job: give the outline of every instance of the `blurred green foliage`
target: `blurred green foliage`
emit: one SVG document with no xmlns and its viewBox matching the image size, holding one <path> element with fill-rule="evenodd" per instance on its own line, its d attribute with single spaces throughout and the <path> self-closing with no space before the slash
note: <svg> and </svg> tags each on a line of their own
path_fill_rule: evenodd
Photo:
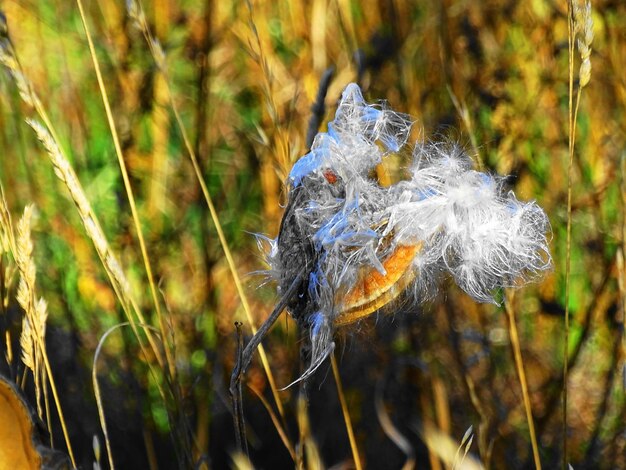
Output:
<svg viewBox="0 0 626 470">
<path fill-rule="evenodd" d="M 344 85 L 359 78 L 369 100 L 387 99 L 393 108 L 416 116 L 415 139 L 448 134 L 464 143 L 489 171 L 513 175 L 509 182 L 522 199 L 537 199 L 552 220 L 554 271 L 539 283 L 518 293 L 516 303 L 535 416 L 546 467 L 559 461 L 561 375 L 565 286 L 568 107 L 567 10 L 566 2 L 452 1 L 441 2 L 316 0 L 311 2 L 240 2 L 152 0 L 144 5 L 149 24 L 165 50 L 170 84 L 241 275 L 265 269 L 252 233 L 277 234 L 285 196 L 284 179 L 294 161 L 305 152 L 305 135 L 320 78 L 327 66 L 336 68 L 326 101 L 328 119 Z M 164 79 L 121 2 L 89 1 L 88 14 L 155 274 L 174 339 L 182 406 L 200 453 L 210 454 L 216 468 L 229 464 L 230 438 L 225 380 L 233 365 L 235 351 L 233 322 L 244 318 L 234 285 L 167 98 Z M 592 3 L 596 30 L 591 83 L 584 90 L 578 120 L 574 172 L 570 351 L 582 349 L 573 361 L 570 382 L 570 459 L 575 468 L 626 468 L 626 402 L 620 376 L 626 350 L 619 346 L 624 316 L 623 267 L 617 259 L 624 256 L 624 163 L 626 143 L 626 3 L 604 0 Z M 420 452 L 428 454 L 411 425 L 418 421 L 434 423 L 458 442 L 471 423 L 479 431 L 472 451 L 489 467 L 525 468 L 530 460 L 527 433 L 502 308 L 476 305 L 453 288 L 421 313 L 399 311 L 393 323 L 368 324 L 341 340 L 348 345 L 341 367 L 366 463 L 375 469 L 382 461 L 402 463 L 403 455 L 379 432 L 374 439 L 364 430 L 381 429 L 367 402 L 384 370 L 402 359 L 420 365 L 422 372 L 404 372 L 402 384 L 415 393 L 391 411 Z M 6 0 L 0 5 L 7 17 L 11 39 L 23 67 L 59 132 L 62 144 L 148 318 L 156 324 L 140 251 L 85 37 L 74 2 Z M 34 202 L 38 210 L 34 236 L 39 288 L 50 305 L 49 324 L 71 333 L 77 352 L 72 365 L 59 361 L 59 381 L 67 369 L 88 377 L 95 348 L 103 332 L 123 319 L 119 305 L 65 187 L 54 176 L 52 166 L 24 119 L 34 114 L 21 100 L 8 72 L 0 76 L 0 180 L 16 220 L 26 204 Z M 100 374 L 120 375 L 141 399 L 141 426 L 166 441 L 172 421 L 162 397 L 138 356 L 136 341 L 124 330 L 124 341 L 111 339 L 105 347 Z M 290 383 L 298 369 L 298 343 L 293 322 L 280 320 L 267 345 L 279 385 Z M 262 279 L 251 275 L 245 279 L 257 326 L 272 307 L 272 287 L 257 288 Z M 263 453 L 269 418 L 257 410 L 252 413 L 261 465 L 277 462 Z M 96 425 L 91 398 L 85 398 L 91 408 L 89 427 L 67 409 L 75 439 Z M 268 398 L 268 386 L 259 366 L 254 364 L 248 381 Z M 323 437 L 344 425 L 338 413 L 312 431 Z M 328 466 L 348 458 L 350 452 L 338 455 L 327 440 L 321 444 Z M 376 439 L 383 441 L 391 457 L 376 456 Z M 278 440 L 268 445 L 285 461 L 288 457 Z M 89 447 L 84 445 L 81 463 L 90 467 Z M 292 410 L 294 390 L 281 394 Z M 435 379 L 444 385 L 433 392 Z"/>
</svg>

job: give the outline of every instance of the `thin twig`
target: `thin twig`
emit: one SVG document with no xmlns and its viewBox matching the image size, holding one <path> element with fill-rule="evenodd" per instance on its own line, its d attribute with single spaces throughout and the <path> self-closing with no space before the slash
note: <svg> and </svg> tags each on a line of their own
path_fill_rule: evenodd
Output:
<svg viewBox="0 0 626 470">
<path fill-rule="evenodd" d="M 235 370 L 233 374 L 237 379 L 234 386 L 231 378 L 231 386 L 230 391 L 233 403 L 233 415 L 237 448 L 240 452 L 244 453 L 246 457 L 249 457 L 245 427 L 245 423 L 243 409 L 243 401 L 241 381 L 241 373 L 239 368 L 243 361 L 243 337 L 241 329 L 241 322 L 235 322 L 236 333 L 237 337 L 237 360 Z"/>
<path fill-rule="evenodd" d="M 331 66 L 325 70 L 320 80 L 318 91 L 315 101 L 311 107 L 312 114 L 308 126 L 306 140 L 306 148 L 310 150 L 314 139 L 318 132 L 320 125 L 323 120 L 326 108 L 325 105 L 325 99 L 334 74 L 335 68 Z"/>
<path fill-rule="evenodd" d="M 279 301 L 270 315 L 256 332 L 244 349 L 241 331 L 241 322 L 235 322 L 238 336 L 238 343 L 237 360 L 231 376 L 229 391 L 233 402 L 233 416 L 238 450 L 248 455 L 247 444 L 245 437 L 243 406 L 241 380 L 252 360 L 254 353 L 257 349 L 261 352 L 261 342 L 297 291 L 303 274 L 301 273 L 295 278 L 290 286 Z"/>
</svg>

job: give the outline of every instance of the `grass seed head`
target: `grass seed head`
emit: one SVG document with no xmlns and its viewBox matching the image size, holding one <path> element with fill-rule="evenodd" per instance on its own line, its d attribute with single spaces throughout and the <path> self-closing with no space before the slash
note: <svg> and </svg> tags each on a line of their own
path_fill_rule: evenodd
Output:
<svg viewBox="0 0 626 470">
<path fill-rule="evenodd" d="M 590 0 L 585 1 L 584 5 L 581 5 L 580 0 L 573 1 L 574 31 L 578 37 L 577 44 L 581 59 L 581 63 L 579 71 L 579 85 L 581 88 L 585 86 L 589 83 L 591 75 L 591 64 L 590 60 L 591 50 L 591 45 L 593 41 L 594 35 L 592 13 Z"/>
</svg>

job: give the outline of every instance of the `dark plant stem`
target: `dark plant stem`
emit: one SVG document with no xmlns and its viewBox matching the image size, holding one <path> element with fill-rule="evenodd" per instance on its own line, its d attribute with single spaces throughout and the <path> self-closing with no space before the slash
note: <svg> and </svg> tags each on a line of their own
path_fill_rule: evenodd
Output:
<svg viewBox="0 0 626 470">
<path fill-rule="evenodd" d="M 229 390 L 233 404 L 233 415 L 237 446 L 238 450 L 248 456 L 247 440 L 245 434 L 245 426 L 243 409 L 242 390 L 241 381 L 252 360 L 254 353 L 282 312 L 292 299 L 296 292 L 302 278 L 302 274 L 298 274 L 287 291 L 281 298 L 279 302 L 269 316 L 251 339 L 243 350 L 243 341 L 241 333 L 241 323 L 237 322 L 235 324 L 238 336 L 238 347 L 237 360 L 232 373 Z"/>
<path fill-rule="evenodd" d="M 324 118 L 326 108 L 325 105 L 325 99 L 335 70 L 334 67 L 329 67 L 324 72 L 320 80 L 317 96 L 315 101 L 311 107 L 312 114 L 308 125 L 306 141 L 306 148 L 310 150 L 314 139 L 318 132 L 320 125 Z"/>
<path fill-rule="evenodd" d="M 233 415 L 237 448 L 247 456 L 249 455 L 246 436 L 245 427 L 244 414 L 242 409 L 243 405 L 242 389 L 240 377 L 239 375 L 233 388 L 232 378 L 230 391 L 233 403 Z M 242 322 L 235 322 L 236 333 L 237 337 L 237 365 L 234 370 L 237 371 L 238 366 L 243 363 L 243 338 L 241 330 Z"/>
</svg>

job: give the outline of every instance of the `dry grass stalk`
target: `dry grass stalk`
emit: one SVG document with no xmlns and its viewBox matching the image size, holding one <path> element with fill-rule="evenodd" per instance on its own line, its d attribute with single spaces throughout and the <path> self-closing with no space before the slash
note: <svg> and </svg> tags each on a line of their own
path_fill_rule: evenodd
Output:
<svg viewBox="0 0 626 470">
<path fill-rule="evenodd" d="M 4 196 L 4 189 L 0 186 L 1 199 L 0 204 L 0 223 L 2 227 L 3 250 L 11 252 L 20 275 L 16 298 L 25 313 L 20 343 L 23 349 L 22 359 L 27 368 L 34 374 L 37 408 L 39 416 L 43 418 L 42 395 L 45 402 L 46 416 L 49 429 L 51 425 L 47 391 L 48 382 L 52 391 L 69 455 L 74 467 L 75 461 L 55 383 L 51 370 L 45 346 L 45 334 L 47 315 L 47 304 L 43 298 L 37 298 L 35 286 L 36 280 L 36 268 L 33 258 L 33 245 L 31 237 L 31 222 L 33 207 L 27 206 L 15 232 L 13 232 L 10 215 Z"/>
<path fill-rule="evenodd" d="M 165 54 L 158 40 L 154 38 L 148 26 L 140 3 L 134 0 L 127 2 L 128 13 L 135 25 L 143 34 L 155 62 L 164 77 L 171 108 L 173 112 L 186 149 L 193 166 L 196 177 L 200 186 L 218 235 L 219 240 L 224 253 L 246 316 L 247 321 L 254 335 L 257 330 L 252 315 L 250 307 L 228 243 L 224 234 L 221 223 L 202 173 L 198 160 L 181 118 L 171 90 L 170 81 L 166 65 Z M 258 351 L 265 372 L 278 410 L 283 420 L 285 415 L 283 406 L 279 396 L 275 380 L 270 368 L 268 359 L 263 346 L 259 345 Z"/>
<path fill-rule="evenodd" d="M 477 470 L 486 468 L 480 462 L 468 453 L 473 440 L 471 428 L 467 430 L 460 445 L 459 445 L 449 436 L 439 430 L 431 424 L 424 423 L 415 427 L 425 445 L 444 462 L 450 468 L 457 470 Z M 461 451 L 464 453 L 461 457 Z"/>
<path fill-rule="evenodd" d="M 512 291 L 508 290 L 505 306 L 508 322 L 511 344 L 513 350 L 517 373 L 522 392 L 527 422 L 529 430 L 535 468 L 539 470 L 542 468 L 541 465 L 537 440 L 533 418 L 529 392 L 523 361 L 513 305 L 514 295 Z"/>
<path fill-rule="evenodd" d="M 39 417 L 43 420 L 42 390 L 46 390 L 47 386 L 45 370 L 41 367 L 43 359 L 43 353 L 38 344 L 45 344 L 46 321 L 48 316 L 46 301 L 42 298 L 37 299 L 35 290 L 36 276 L 36 268 L 33 257 L 33 245 L 31 237 L 31 223 L 33 211 L 33 205 L 27 205 L 22 216 L 17 225 L 17 232 L 15 258 L 16 264 L 20 273 L 20 278 L 16 298 L 25 313 L 22 332 L 20 338 L 20 344 L 22 348 L 22 361 L 33 373 L 36 395 L 36 404 Z M 49 415 L 45 415 L 50 428 Z M 43 395 L 47 401 L 47 394 Z M 44 407 L 48 409 L 47 402 Z M 36 340 L 39 336 L 41 341 Z"/>
<path fill-rule="evenodd" d="M 470 426 L 466 431 L 457 450 L 452 468 L 455 470 L 462 467 L 464 461 L 467 456 L 473 442 L 474 436 L 473 430 L 473 426 Z M 461 451 L 464 453 L 461 455 Z"/>
<path fill-rule="evenodd" d="M 104 407 L 102 403 L 102 397 L 100 391 L 99 383 L 97 377 L 97 361 L 102 347 L 107 337 L 113 332 L 119 328 L 130 325 L 128 323 L 121 323 L 110 328 L 103 334 L 98 343 L 94 356 L 92 368 L 92 381 L 101 428 L 104 435 L 107 453 L 110 469 L 114 470 L 115 467 L 112 452 L 109 435 L 104 412 Z"/>
<path fill-rule="evenodd" d="M 135 335 L 138 339 L 146 357 L 150 357 L 144 348 L 143 340 L 137 328 L 136 316 L 140 323 L 145 325 L 146 321 L 133 296 L 127 278 L 110 246 L 73 169 L 48 130 L 37 121 L 28 118 L 27 122 L 33 129 L 46 150 L 54 168 L 56 176 L 66 185 L 77 208 L 87 234 L 91 240 L 110 280 L 112 286 L 121 304 Z M 160 357 L 159 350 L 152 334 L 147 331 L 146 335 L 158 361 Z"/>
<path fill-rule="evenodd" d="M 137 234 L 143 260 L 147 275 L 153 303 L 155 308 L 160 329 L 162 341 L 169 373 L 173 378 L 175 375 L 175 363 L 173 358 L 168 340 L 171 335 L 167 334 L 168 330 L 165 324 L 162 313 L 149 257 L 147 251 L 131 185 L 125 163 L 118 134 L 115 125 L 106 89 L 99 65 L 90 31 L 87 24 L 84 12 L 83 5 L 81 0 L 77 0 L 77 2 L 82 22 L 86 35 L 89 48 L 95 70 L 100 91 L 115 149 L 130 207 Z M 160 358 L 160 351 L 156 347 L 154 351 L 158 358 Z M 162 359 L 158 360 L 161 364 Z"/>
<path fill-rule="evenodd" d="M 569 334 L 571 254 L 572 206 L 572 179 L 576 137 L 576 125 L 582 90 L 590 81 L 591 71 L 590 55 L 593 38 L 593 21 L 591 15 L 591 5 L 590 0 L 585 0 L 585 6 L 580 5 L 580 0 L 569 0 L 568 5 L 568 56 L 569 60 L 568 105 L 568 144 L 567 195 L 566 262 L 565 270 L 566 284 L 565 290 L 564 347 L 563 375 L 562 428 L 562 439 L 563 453 L 562 468 L 565 469 L 569 465 L 567 439 L 568 380 L 569 370 Z M 581 64 L 579 70 L 579 82 L 574 105 L 574 44 L 578 38 L 577 45 L 581 58 Z"/>
<path fill-rule="evenodd" d="M 60 140 L 50 119 L 37 94 L 24 73 L 9 38 L 7 34 L 0 41 L 0 63 L 6 66 L 20 89 L 20 95 L 24 102 L 33 107 L 45 125 L 28 118 L 27 123 L 31 126 L 46 149 L 51 160 L 56 174 L 66 185 L 75 204 L 88 235 L 92 241 L 110 279 L 112 285 L 137 338 L 146 358 L 149 357 L 145 350 L 143 341 L 136 327 L 136 322 L 131 313 L 131 308 L 141 323 L 147 323 L 132 296 L 128 283 L 119 263 L 110 248 L 97 219 L 94 214 L 77 177 L 59 144 Z M 147 337 L 156 358 L 161 363 L 159 349 L 150 330 L 146 330 Z M 23 88 L 28 93 L 21 93 Z M 163 395 L 161 385 L 159 389 Z"/>
<path fill-rule="evenodd" d="M 335 354 L 331 353 L 331 363 L 338 394 L 346 428 L 348 433 L 348 436 L 353 457 L 356 470 L 361 470 L 362 468 L 361 461 L 349 411 L 345 397 L 337 363 Z"/>
<path fill-rule="evenodd" d="M 326 468 L 323 462 L 316 442 L 311 432 L 310 422 L 308 414 L 308 409 L 307 400 L 303 393 L 300 393 L 297 400 L 297 413 L 296 417 L 298 425 L 300 440 L 296 449 L 297 453 L 296 464 L 296 468 L 299 470 L 306 468 L 310 470 L 319 470 Z"/>
</svg>

